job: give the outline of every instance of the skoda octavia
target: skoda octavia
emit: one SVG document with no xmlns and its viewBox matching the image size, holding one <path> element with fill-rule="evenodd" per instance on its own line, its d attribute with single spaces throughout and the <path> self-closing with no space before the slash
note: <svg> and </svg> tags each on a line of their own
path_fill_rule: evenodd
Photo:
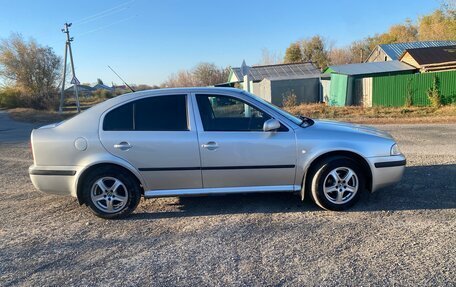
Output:
<svg viewBox="0 0 456 287">
<path fill-rule="evenodd" d="M 298 194 L 302 200 L 309 195 L 318 206 L 325 209 L 338 211 L 350 208 L 364 191 L 372 191 L 396 183 L 401 179 L 406 162 L 395 141 L 388 133 L 369 127 L 293 116 L 271 104 L 245 91 L 228 88 L 185 88 L 181 89 L 163 89 L 126 94 L 103 102 L 64 122 L 45 126 L 32 131 L 31 142 L 35 162 L 29 169 L 30 178 L 36 188 L 43 192 L 76 197 L 80 204 L 85 204 L 99 217 L 116 218 L 128 215 L 136 208 L 141 198 L 261 192 L 292 192 Z"/>
</svg>

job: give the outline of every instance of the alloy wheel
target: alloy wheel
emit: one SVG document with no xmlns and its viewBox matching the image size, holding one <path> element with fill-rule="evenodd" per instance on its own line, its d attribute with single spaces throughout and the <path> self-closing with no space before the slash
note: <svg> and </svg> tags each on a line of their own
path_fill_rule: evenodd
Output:
<svg viewBox="0 0 456 287">
<path fill-rule="evenodd" d="M 351 168 L 345 167 L 339 167 L 332 170 L 326 177 L 324 181 L 323 189 L 325 197 L 332 203 L 337 204 L 343 204 L 349 202 L 356 194 L 359 188 L 359 182 L 358 178 L 356 174 Z"/>
<path fill-rule="evenodd" d="M 91 191 L 91 199 L 97 208 L 106 213 L 115 213 L 121 210 L 125 207 L 128 202 L 128 192 L 126 187 L 124 183 L 118 179 L 113 177 L 102 177 L 96 181 L 92 186 Z"/>
</svg>

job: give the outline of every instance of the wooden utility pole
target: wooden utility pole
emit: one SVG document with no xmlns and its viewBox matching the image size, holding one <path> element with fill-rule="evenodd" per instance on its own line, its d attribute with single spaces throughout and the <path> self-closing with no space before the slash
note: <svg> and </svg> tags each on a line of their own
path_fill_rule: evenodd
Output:
<svg viewBox="0 0 456 287">
<path fill-rule="evenodd" d="M 71 27 L 72 23 L 65 23 L 64 28 L 60 30 L 67 35 L 67 39 L 65 45 L 64 61 L 63 78 L 61 90 L 61 95 L 59 109 L 60 114 L 63 110 L 65 89 L 67 58 L 67 54 L 69 51 L 71 68 L 73 77 L 71 81 L 74 87 L 75 96 L 77 108 L 77 112 L 80 113 L 80 105 L 78 93 L 78 86 L 80 83 L 76 77 L 73 58 L 71 44 L 72 40 L 73 42 L 73 37 L 70 37 L 69 32 L 69 27 Z"/>
</svg>

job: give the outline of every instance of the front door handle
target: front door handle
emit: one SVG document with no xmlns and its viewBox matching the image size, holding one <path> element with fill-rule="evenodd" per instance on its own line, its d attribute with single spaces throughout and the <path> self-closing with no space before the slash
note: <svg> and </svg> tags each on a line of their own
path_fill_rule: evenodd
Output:
<svg viewBox="0 0 456 287">
<path fill-rule="evenodd" d="M 131 145 L 127 142 L 124 141 L 117 144 L 114 144 L 114 148 L 119 149 L 125 151 L 130 150 L 128 149 L 132 148 L 132 145 Z"/>
<path fill-rule="evenodd" d="M 218 144 L 215 142 L 211 141 L 205 144 L 202 144 L 202 147 L 207 149 L 210 150 L 214 150 L 218 148 Z"/>
</svg>

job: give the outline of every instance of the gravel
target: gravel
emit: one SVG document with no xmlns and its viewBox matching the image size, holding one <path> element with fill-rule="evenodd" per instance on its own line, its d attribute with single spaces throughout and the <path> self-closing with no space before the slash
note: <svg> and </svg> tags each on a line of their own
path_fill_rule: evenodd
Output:
<svg viewBox="0 0 456 287">
<path fill-rule="evenodd" d="M 293 286 L 360 286 L 383 285 L 420 286 L 456 286 L 456 124 L 436 125 L 385 125 L 379 127 L 394 134 L 409 162 L 403 181 L 396 186 L 371 194 L 364 194 L 358 204 L 348 212 L 334 212 L 322 211 L 309 201 L 300 202 L 297 196 L 289 194 L 265 194 L 143 200 L 134 214 L 126 220 L 107 221 L 94 217 L 86 207 L 78 205 L 75 199 L 43 194 L 35 191 L 28 177 L 27 170 L 32 161 L 28 143 L 0 143 L 0 286 L 93 285 L 127 286 L 142 285 L 167 286 L 250 286 L 254 285 Z"/>
</svg>

